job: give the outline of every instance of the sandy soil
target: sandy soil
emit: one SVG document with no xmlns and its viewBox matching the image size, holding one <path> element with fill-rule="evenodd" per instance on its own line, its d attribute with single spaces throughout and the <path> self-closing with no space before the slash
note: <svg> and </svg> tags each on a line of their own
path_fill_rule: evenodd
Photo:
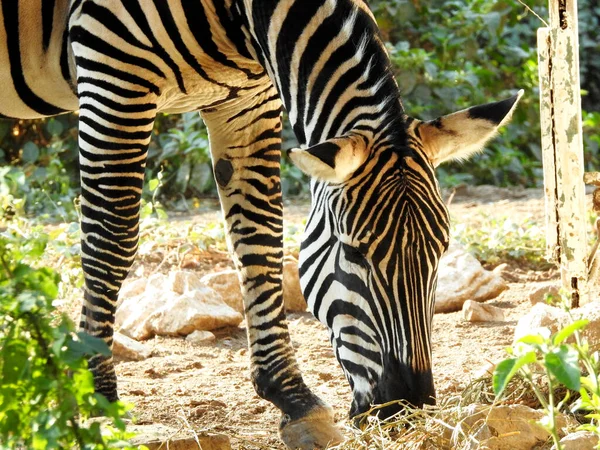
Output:
<svg viewBox="0 0 600 450">
<path fill-rule="evenodd" d="M 276 408 L 256 395 L 250 383 L 245 330 L 241 327 L 217 331 L 216 343 L 204 347 L 196 346 L 179 339 L 158 337 L 147 342 L 153 349 L 153 357 L 141 362 L 122 362 L 116 365 L 122 399 L 135 404 L 134 413 L 139 424 L 159 423 L 181 428 L 191 427 L 197 431 L 214 431 L 229 434 L 235 449 L 283 448 L 277 436 L 279 414 Z M 504 348 L 511 343 L 514 328 L 519 317 L 529 309 L 528 293 L 538 282 L 558 277 L 555 270 L 537 272 L 510 265 L 503 273 L 511 288 L 490 303 L 505 309 L 506 322 L 476 324 L 464 322 L 460 313 L 439 314 L 434 317 L 433 365 L 438 397 L 442 398 L 462 390 L 489 361 L 497 361 L 505 357 Z M 290 331 L 299 362 L 309 386 L 333 407 L 339 420 L 345 420 L 350 403 L 350 389 L 332 352 L 324 327 L 309 314 L 289 315 Z M 476 224 L 484 214 L 501 218 L 509 215 L 515 220 L 535 219 L 543 224 L 544 210 L 541 190 L 503 189 L 488 187 L 472 187 L 445 194 L 451 202 L 450 209 L 454 220 Z M 226 253 L 200 252 L 189 267 L 201 272 L 229 267 Z M 286 221 L 299 221 L 307 215 L 308 203 L 296 202 L 286 207 Z M 211 208 L 193 220 L 218 221 L 219 213 Z M 152 262 L 142 260 L 137 267 L 138 274 L 144 265 Z"/>
</svg>

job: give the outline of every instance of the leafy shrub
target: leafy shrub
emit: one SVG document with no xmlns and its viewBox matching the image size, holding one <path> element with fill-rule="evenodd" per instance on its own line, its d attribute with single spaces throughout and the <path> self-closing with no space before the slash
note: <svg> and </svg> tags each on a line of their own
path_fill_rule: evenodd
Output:
<svg viewBox="0 0 600 450">
<path fill-rule="evenodd" d="M 546 269 L 552 266 L 545 259 L 545 229 L 531 219 L 524 220 L 518 223 L 509 218 L 497 218 L 484 216 L 478 226 L 468 226 L 464 223 L 455 223 L 451 234 L 456 240 L 466 246 L 469 251 L 480 261 L 491 264 L 497 264 L 503 261 L 514 261 L 535 269 Z"/>
<path fill-rule="evenodd" d="M 437 170 L 441 184 L 447 187 L 462 183 L 508 185 L 539 186 L 542 182 L 537 72 L 536 29 L 544 24 L 518 0 L 454 0 L 442 2 L 435 0 L 369 0 L 386 41 L 407 111 L 424 120 L 475 104 L 501 99 L 521 88 L 526 92 L 509 126 L 479 155 L 467 162 L 445 164 Z M 76 115 L 66 115 L 45 120 L 27 121 L 0 121 L 0 163 L 16 166 L 4 175 L 10 179 L 3 183 L 0 176 L 0 206 L 17 202 L 9 208 L 20 209 L 28 214 L 57 213 L 66 215 L 73 213 L 72 198 L 78 193 Z M 216 193 L 210 166 L 206 130 L 196 112 L 182 115 L 159 115 L 149 152 L 148 179 L 155 179 L 159 171 L 163 171 L 164 183 L 160 195 L 171 200 Z M 580 14 L 579 18 L 581 67 L 584 113 L 586 168 L 592 170 L 600 165 L 600 60 L 596 56 L 600 48 L 600 8 L 595 0 L 579 0 Z M 282 188 L 286 196 L 307 193 L 309 184 L 307 178 L 284 157 L 282 161 Z M 547 17 L 547 0 L 532 0 L 526 3 L 542 17 Z M 284 149 L 297 145 L 291 127 L 287 124 L 283 128 Z M 146 200 L 153 195 L 144 191 Z"/>
<path fill-rule="evenodd" d="M 44 252 L 48 238 L 38 231 L 24 238 L 19 230 L 7 229 L 0 237 L 0 449 L 36 449 L 43 450 L 76 448 L 85 449 L 134 448 L 125 441 L 124 406 L 121 402 L 111 404 L 103 396 L 94 393 L 93 379 L 84 357 L 100 352 L 105 353 L 109 350 L 102 341 L 74 331 L 70 319 L 55 312 L 51 304 L 58 291 L 59 274 L 50 268 L 36 268 L 32 265 Z M 100 409 L 114 424 L 108 427 L 109 434 L 103 436 L 99 422 L 83 422 Z"/>
<path fill-rule="evenodd" d="M 559 441 L 556 418 L 559 412 L 569 410 L 573 412 L 584 411 L 589 422 L 582 425 L 579 429 L 589 430 L 600 436 L 599 420 L 600 416 L 600 359 L 597 351 L 592 350 L 588 342 L 580 336 L 580 331 L 590 323 L 587 319 L 581 319 L 570 323 L 558 330 L 555 334 L 551 335 L 548 328 L 541 328 L 521 338 L 507 350 L 510 356 L 496 366 L 493 377 L 494 392 L 498 398 L 502 396 L 509 381 L 518 374 L 527 382 L 547 414 L 539 424 L 551 434 L 555 449 L 562 450 L 563 446 Z M 539 387 L 539 381 L 533 378 L 541 376 L 547 386 L 546 393 Z M 556 397 L 561 387 L 565 393 L 562 399 Z M 563 297 L 563 306 L 570 303 L 567 298 Z"/>
<path fill-rule="evenodd" d="M 73 200 L 79 191 L 78 184 L 76 123 L 73 116 L 66 115 L 44 120 L 26 121 L 22 120 L 0 121 L 0 163 L 6 164 L 0 170 L 0 217 L 16 212 L 32 215 L 59 216 L 64 220 L 73 219 L 76 215 Z"/>
</svg>

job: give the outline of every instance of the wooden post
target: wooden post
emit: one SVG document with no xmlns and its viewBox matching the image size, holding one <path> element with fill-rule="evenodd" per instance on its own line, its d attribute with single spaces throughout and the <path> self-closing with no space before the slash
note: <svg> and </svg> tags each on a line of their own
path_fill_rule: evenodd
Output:
<svg viewBox="0 0 600 450">
<path fill-rule="evenodd" d="M 538 46 L 540 89 L 540 112 L 546 206 L 546 219 L 547 256 L 549 260 L 558 264 L 561 270 L 563 287 L 572 295 L 572 308 L 588 302 L 588 278 L 586 224 L 584 173 L 579 67 L 577 0 L 549 0 L 550 27 L 538 29 Z"/>
</svg>

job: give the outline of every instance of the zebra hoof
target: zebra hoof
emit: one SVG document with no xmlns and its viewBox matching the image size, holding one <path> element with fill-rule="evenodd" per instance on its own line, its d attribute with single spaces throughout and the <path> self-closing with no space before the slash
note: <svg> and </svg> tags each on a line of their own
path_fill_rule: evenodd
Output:
<svg viewBox="0 0 600 450">
<path fill-rule="evenodd" d="M 323 449 L 342 442 L 345 438 L 340 431 L 335 425 L 331 408 L 327 407 L 319 407 L 300 419 L 285 424 L 280 430 L 280 436 L 282 440 L 289 449 L 298 450 L 304 450 Z"/>
</svg>

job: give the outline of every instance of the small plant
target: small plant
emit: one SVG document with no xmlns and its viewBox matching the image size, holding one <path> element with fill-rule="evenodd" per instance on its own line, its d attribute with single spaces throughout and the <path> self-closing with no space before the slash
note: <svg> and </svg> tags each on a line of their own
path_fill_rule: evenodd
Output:
<svg viewBox="0 0 600 450">
<path fill-rule="evenodd" d="M 498 399 L 502 396 L 509 381 L 518 374 L 528 383 L 546 413 L 540 425 L 550 433 L 556 449 L 560 450 L 563 448 L 560 442 L 557 424 L 557 416 L 559 412 L 568 410 L 572 412 L 587 411 L 586 417 L 590 422 L 582 425 L 578 428 L 591 431 L 600 436 L 600 400 L 599 357 L 597 351 L 592 351 L 588 343 L 581 337 L 580 332 L 590 322 L 584 319 L 572 321 L 552 335 L 548 328 L 541 328 L 521 338 L 507 350 L 511 357 L 497 364 L 493 377 L 493 389 Z M 565 392 L 561 399 L 557 398 L 557 392 Z M 576 392 L 581 396 L 572 402 Z M 547 389 L 541 389 L 541 384 L 545 383 Z M 563 305 L 568 304 L 563 297 Z"/>
<path fill-rule="evenodd" d="M 127 407 L 120 402 L 110 403 L 101 395 L 94 393 L 93 377 L 87 368 L 86 356 L 109 351 L 104 343 L 83 333 L 76 333 L 70 320 L 54 310 L 52 303 L 58 292 L 59 274 L 50 268 L 36 268 L 32 265 L 44 252 L 48 238 L 42 234 L 23 236 L 13 230 L 6 230 L 0 237 L 0 449 L 23 449 L 44 450 L 76 448 L 94 450 L 119 448 L 134 449 L 126 440 L 124 417 Z M 113 422 L 102 430 L 99 422 L 85 421 L 100 411 Z"/>
<path fill-rule="evenodd" d="M 542 227 L 532 219 L 517 222 L 507 217 L 503 218 L 497 218 L 483 215 L 481 223 L 477 226 L 468 226 L 463 223 L 454 224 L 452 233 L 456 240 L 464 245 L 476 258 L 485 263 L 496 264 L 500 262 L 513 261 L 523 263 L 535 269 L 546 269 L 552 266 L 544 259 L 545 249 L 545 233 Z"/>
</svg>

